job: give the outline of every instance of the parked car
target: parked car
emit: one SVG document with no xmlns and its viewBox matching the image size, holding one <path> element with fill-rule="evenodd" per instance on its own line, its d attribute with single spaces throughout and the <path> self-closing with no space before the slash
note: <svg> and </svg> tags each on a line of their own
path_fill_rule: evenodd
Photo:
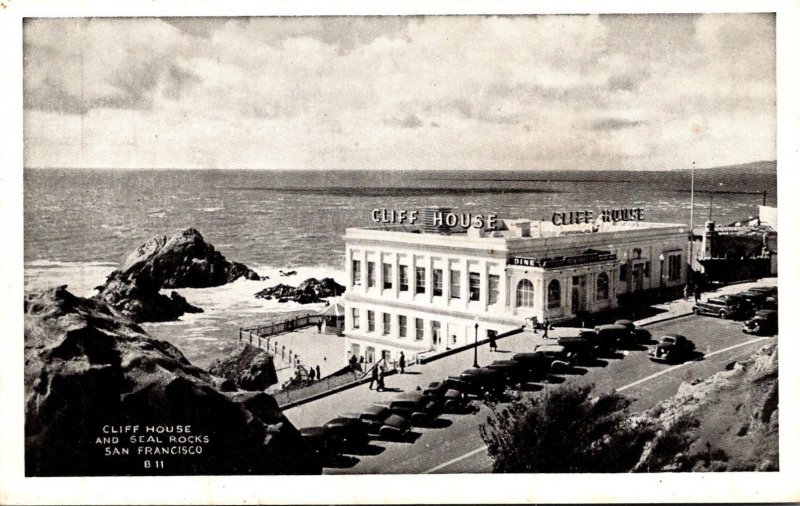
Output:
<svg viewBox="0 0 800 506">
<path fill-rule="evenodd" d="M 534 353 L 539 354 L 545 357 L 545 363 L 549 364 L 548 369 L 552 372 L 560 372 L 569 369 L 572 365 L 574 361 L 574 357 L 569 353 L 565 347 L 559 344 L 548 344 L 544 345 L 539 345 L 534 348 Z"/>
<path fill-rule="evenodd" d="M 464 371 L 459 376 L 460 380 L 466 384 L 469 391 L 480 397 L 490 394 L 495 395 L 502 393 L 505 389 L 505 378 L 503 374 L 495 369 L 485 368 L 471 368 Z"/>
<path fill-rule="evenodd" d="M 742 331 L 748 334 L 763 335 L 771 335 L 777 333 L 778 329 L 778 313 L 774 310 L 760 310 L 755 313 L 753 317 L 745 322 Z"/>
<path fill-rule="evenodd" d="M 360 414 L 359 418 L 363 422 L 368 433 L 386 439 L 398 439 L 403 437 L 410 431 L 411 425 L 407 419 L 399 415 L 393 413 L 388 407 L 374 404 L 369 406 Z"/>
<path fill-rule="evenodd" d="M 572 357 L 574 361 L 583 363 L 592 361 L 597 356 L 598 348 L 596 341 L 580 336 L 566 336 L 558 338 L 558 344 L 564 347 L 568 354 Z"/>
<path fill-rule="evenodd" d="M 520 363 L 521 373 L 526 379 L 541 378 L 545 377 L 550 371 L 550 367 L 551 363 L 546 356 L 540 353 L 528 352 L 523 352 L 512 355 L 512 361 Z"/>
<path fill-rule="evenodd" d="M 486 368 L 498 371 L 504 377 L 506 384 L 513 386 L 523 382 L 527 379 L 524 366 L 523 368 L 520 363 L 513 360 L 497 360 L 486 366 Z"/>
<path fill-rule="evenodd" d="M 749 302 L 755 310 L 763 309 L 768 297 L 767 294 L 757 291 L 750 290 L 746 290 L 737 294 Z"/>
<path fill-rule="evenodd" d="M 598 353 L 603 353 L 612 351 L 616 349 L 616 339 L 613 333 L 604 332 L 602 335 L 595 330 L 581 330 L 577 336 L 588 341 L 593 342 Z"/>
<path fill-rule="evenodd" d="M 412 391 L 400 394 L 395 398 L 384 403 L 382 402 L 377 404 L 387 406 L 393 414 L 397 414 L 410 421 L 412 425 L 417 426 L 427 425 L 438 416 L 440 404 L 436 401 L 427 397 L 421 392 Z"/>
<path fill-rule="evenodd" d="M 635 336 L 631 331 L 630 326 L 619 324 L 608 324 L 604 325 L 598 325 L 594 329 L 598 336 L 599 340 L 606 343 L 606 346 L 616 348 L 630 346 L 635 344 Z"/>
<path fill-rule="evenodd" d="M 742 309 L 739 304 L 732 300 L 720 298 L 710 298 L 704 302 L 698 302 L 693 308 L 693 313 L 698 314 L 716 316 L 724 319 L 734 317 L 739 315 L 742 313 Z"/>
<path fill-rule="evenodd" d="M 327 462 L 336 455 L 335 449 L 325 428 L 321 426 L 314 426 L 310 427 L 304 427 L 299 430 L 302 440 L 310 452 L 316 456 L 320 462 Z"/>
<path fill-rule="evenodd" d="M 732 301 L 739 306 L 739 313 L 744 316 L 747 316 L 752 314 L 757 310 L 753 304 L 752 300 L 746 297 L 741 294 L 728 294 L 726 295 L 720 295 L 718 298 Z"/>
<path fill-rule="evenodd" d="M 448 413 L 463 413 L 470 407 L 470 401 L 461 390 L 454 388 L 446 381 L 440 382 L 433 382 L 423 391 L 423 395 L 430 399 L 438 399 L 442 404 L 442 411 Z"/>
<path fill-rule="evenodd" d="M 691 357 L 695 349 L 695 344 L 681 334 L 668 334 L 661 337 L 659 343 L 650 350 L 649 358 L 654 361 L 670 363 L 686 360 Z"/>
<path fill-rule="evenodd" d="M 366 428 L 360 419 L 358 414 L 343 414 L 325 423 L 323 427 L 326 431 L 332 446 L 339 451 L 362 448 L 368 444 L 369 438 Z"/>
<path fill-rule="evenodd" d="M 769 297 L 772 296 L 777 296 L 778 290 L 777 286 L 755 286 L 757 287 L 752 287 L 748 289 L 748 291 L 755 292 L 759 292 Z"/>
</svg>

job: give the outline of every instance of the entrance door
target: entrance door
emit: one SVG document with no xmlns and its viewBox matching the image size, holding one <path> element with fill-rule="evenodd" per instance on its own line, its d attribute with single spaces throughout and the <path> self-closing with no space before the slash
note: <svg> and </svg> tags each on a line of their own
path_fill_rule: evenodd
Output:
<svg viewBox="0 0 800 506">
<path fill-rule="evenodd" d="M 370 346 L 369 346 L 367 347 L 366 348 L 365 355 L 365 359 L 367 363 L 373 363 L 375 360 L 375 348 Z"/>
<path fill-rule="evenodd" d="M 585 310 L 585 274 L 580 276 L 573 276 L 572 283 L 572 313 L 577 314 Z"/>
<path fill-rule="evenodd" d="M 644 263 L 638 263 L 633 265 L 633 291 L 643 291 Z"/>
</svg>

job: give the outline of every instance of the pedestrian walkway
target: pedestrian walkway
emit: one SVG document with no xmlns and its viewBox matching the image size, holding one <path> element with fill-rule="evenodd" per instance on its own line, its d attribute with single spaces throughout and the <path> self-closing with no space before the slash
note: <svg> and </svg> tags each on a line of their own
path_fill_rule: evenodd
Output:
<svg viewBox="0 0 800 506">
<path fill-rule="evenodd" d="M 424 389 L 430 382 L 439 381 L 450 375 L 457 375 L 462 371 L 473 366 L 475 358 L 474 348 L 421 365 L 414 365 L 406 368 L 406 374 L 397 374 L 386 377 L 386 391 L 382 392 L 371 390 L 365 384 L 285 410 L 284 414 L 298 428 L 321 425 L 342 413 L 359 413 L 371 403 L 392 399 L 400 392 L 414 391 L 418 388 Z M 549 331 L 547 340 L 543 337 L 543 332 L 533 333 L 530 329 L 498 340 L 498 352 L 489 351 L 488 343 L 478 346 L 477 361 L 480 366 L 485 366 L 495 360 L 508 360 L 516 353 L 532 351 L 536 345 L 554 342 L 558 337 L 576 334 L 579 329 L 567 327 L 557 327 Z M 662 313 L 634 322 L 639 326 L 646 325 L 690 314 L 694 301 L 693 297 L 689 300 L 678 300 L 656 305 L 657 309 L 663 309 Z M 737 293 L 753 286 L 777 285 L 777 278 L 767 278 L 759 281 L 727 286 L 715 291 L 704 293 L 702 299 L 724 294 Z"/>
</svg>

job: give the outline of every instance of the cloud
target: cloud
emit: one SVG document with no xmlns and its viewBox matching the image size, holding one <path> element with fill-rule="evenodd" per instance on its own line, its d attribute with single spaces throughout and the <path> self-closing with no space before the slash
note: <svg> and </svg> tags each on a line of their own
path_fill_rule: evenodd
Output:
<svg viewBox="0 0 800 506">
<path fill-rule="evenodd" d="M 167 163 L 171 166 L 363 168 L 471 167 L 476 168 L 627 168 L 684 166 L 682 156 L 737 162 L 775 157 L 775 16 L 745 14 L 705 15 L 334 17 L 63 19 L 35 19 L 24 22 L 26 162 L 34 165 L 113 166 Z M 83 131 L 73 129 L 80 114 Z M 82 153 L 64 146 L 84 145 Z"/>
</svg>

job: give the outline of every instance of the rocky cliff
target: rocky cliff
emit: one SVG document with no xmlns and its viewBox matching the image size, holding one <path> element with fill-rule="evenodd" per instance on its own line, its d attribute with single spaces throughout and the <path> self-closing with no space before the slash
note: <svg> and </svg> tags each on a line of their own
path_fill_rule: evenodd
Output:
<svg viewBox="0 0 800 506">
<path fill-rule="evenodd" d="M 110 304 L 138 322 L 175 320 L 186 312 L 203 312 L 200 308 L 191 305 L 182 297 L 174 292 L 168 297 L 158 292 L 163 288 L 202 288 L 222 285 L 242 277 L 253 280 L 261 279 L 258 274 L 243 264 L 229 261 L 210 244 L 206 243 L 201 234 L 193 228 L 188 228 L 170 237 L 162 236 L 152 238 L 133 251 L 107 279 L 104 285 L 98 287 L 98 297 Z"/>
<path fill-rule="evenodd" d="M 727 369 L 699 382 L 682 384 L 674 398 L 665 401 L 643 415 L 642 421 L 660 428 L 657 435 L 647 446 L 635 470 L 642 471 L 778 471 L 778 355 L 777 344 L 769 344 L 748 359 L 730 364 Z"/>
<path fill-rule="evenodd" d="M 212 376 L 189 363 L 176 347 L 146 335 L 138 325 L 100 300 L 78 298 L 62 287 L 25 296 L 25 392 L 26 476 L 50 476 L 218 474 L 318 474 L 321 469 L 305 448 L 297 430 L 285 418 L 272 397 L 264 393 L 220 392 Z"/>
</svg>

